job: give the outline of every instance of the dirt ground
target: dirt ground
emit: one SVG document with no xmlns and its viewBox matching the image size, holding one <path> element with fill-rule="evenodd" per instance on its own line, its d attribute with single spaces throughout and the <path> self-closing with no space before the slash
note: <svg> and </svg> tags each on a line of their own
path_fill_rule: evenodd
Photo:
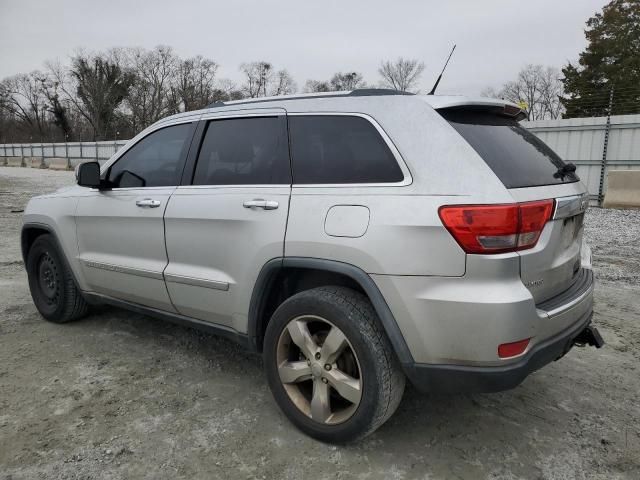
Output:
<svg viewBox="0 0 640 480">
<path fill-rule="evenodd" d="M 72 173 L 0 167 L 0 479 L 174 479 L 178 478 L 305 479 L 483 479 L 640 479 L 640 212 L 592 209 L 587 216 L 586 231 L 592 246 L 597 279 L 595 321 L 608 344 L 601 350 L 575 348 L 563 359 L 534 374 L 513 391 L 488 395 L 424 396 L 409 388 L 398 411 L 380 430 L 360 443 L 345 447 L 325 445 L 305 437 L 290 424 L 275 406 L 262 373 L 260 358 L 246 353 L 230 342 L 189 329 L 112 308 L 98 309 L 83 321 L 61 326 L 43 321 L 31 301 L 19 250 L 20 213 L 29 197 L 73 182 Z"/>
</svg>

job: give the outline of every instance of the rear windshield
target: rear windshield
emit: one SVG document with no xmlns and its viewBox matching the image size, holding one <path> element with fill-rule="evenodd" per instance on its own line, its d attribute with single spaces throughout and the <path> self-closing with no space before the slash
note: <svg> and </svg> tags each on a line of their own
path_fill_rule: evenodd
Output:
<svg viewBox="0 0 640 480">
<path fill-rule="evenodd" d="M 513 119 L 495 114 L 464 110 L 447 109 L 438 111 L 479 154 L 507 188 L 531 187 L 575 182 L 579 180 L 578 176 L 574 173 L 563 171 L 565 164 L 556 153 L 537 137 L 521 126 Z"/>
</svg>

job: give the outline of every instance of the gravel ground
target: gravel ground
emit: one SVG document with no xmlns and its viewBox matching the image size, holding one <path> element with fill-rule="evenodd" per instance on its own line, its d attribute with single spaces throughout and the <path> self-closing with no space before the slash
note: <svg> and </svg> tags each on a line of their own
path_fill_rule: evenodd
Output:
<svg viewBox="0 0 640 480">
<path fill-rule="evenodd" d="M 72 173 L 0 167 L 0 462 L 0 479 L 158 479 L 193 478 L 258 479 L 292 478 L 361 479 L 413 478 L 506 479 L 640 479 L 640 211 L 590 210 L 586 220 L 586 234 L 592 246 L 597 277 L 595 321 L 608 344 L 601 350 L 574 348 L 565 358 L 539 371 L 514 390 L 498 394 L 445 396 L 421 395 L 409 388 L 397 413 L 380 430 L 360 443 L 340 448 L 311 440 L 293 428 L 275 406 L 263 376 L 259 358 L 245 353 L 229 341 L 117 309 L 99 309 L 83 321 L 61 326 L 42 321 L 31 301 L 19 252 L 20 211 L 29 197 L 73 182 Z"/>
</svg>

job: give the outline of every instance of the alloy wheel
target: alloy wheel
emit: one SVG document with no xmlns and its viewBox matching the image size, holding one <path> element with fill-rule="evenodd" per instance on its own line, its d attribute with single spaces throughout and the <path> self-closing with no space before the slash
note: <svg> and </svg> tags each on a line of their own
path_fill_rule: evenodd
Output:
<svg viewBox="0 0 640 480">
<path fill-rule="evenodd" d="M 292 319 L 283 330 L 278 340 L 276 357 L 279 377 L 290 399 L 300 411 L 315 421 L 324 424 L 338 424 L 347 420 L 356 412 L 362 396 L 362 377 L 358 360 L 354 350 L 343 332 L 328 320 L 317 316 L 306 315 Z"/>
</svg>

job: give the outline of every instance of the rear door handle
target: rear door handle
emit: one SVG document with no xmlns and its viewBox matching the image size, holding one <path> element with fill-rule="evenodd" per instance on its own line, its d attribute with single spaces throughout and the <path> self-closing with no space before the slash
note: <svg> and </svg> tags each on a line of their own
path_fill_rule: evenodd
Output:
<svg viewBox="0 0 640 480">
<path fill-rule="evenodd" d="M 137 200 L 136 203 L 137 206 L 143 208 L 156 208 L 160 206 L 161 205 L 161 201 L 147 198 L 148 199 Z"/>
<path fill-rule="evenodd" d="M 260 199 L 253 199 L 255 200 L 246 201 L 242 204 L 244 208 L 261 208 L 265 210 L 274 210 L 278 208 L 279 204 L 277 201 L 268 200 Z"/>
</svg>

